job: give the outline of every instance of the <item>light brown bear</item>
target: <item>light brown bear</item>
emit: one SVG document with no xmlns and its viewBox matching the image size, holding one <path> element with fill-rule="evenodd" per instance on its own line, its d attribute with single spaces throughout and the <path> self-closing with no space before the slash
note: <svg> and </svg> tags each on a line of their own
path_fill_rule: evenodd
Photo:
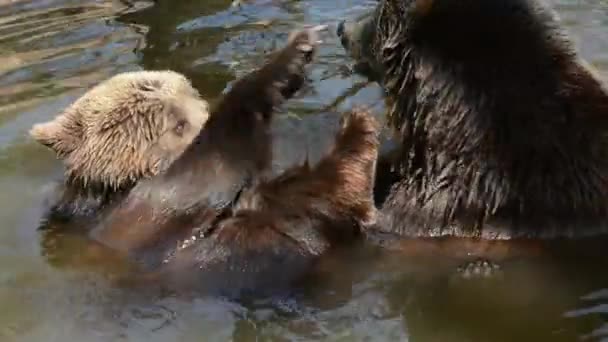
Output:
<svg viewBox="0 0 608 342">
<path fill-rule="evenodd" d="M 232 296 L 250 293 L 267 294 L 287 288 L 307 273 L 320 258 L 337 246 L 347 245 L 359 236 L 361 229 L 375 221 L 376 211 L 373 202 L 373 192 L 378 143 L 378 126 L 368 111 L 358 110 L 346 114 L 335 138 L 334 147 L 313 166 L 306 163 L 292 167 L 277 176 L 270 174 L 272 156 L 272 125 L 275 109 L 296 93 L 305 82 L 305 66 L 311 62 L 317 43 L 317 27 L 291 33 L 287 45 L 272 55 L 266 64 L 238 80 L 213 109 L 205 126 L 181 155 L 166 169 L 151 177 L 142 179 L 119 201 L 101 214 L 99 222 L 90 232 L 90 246 L 77 257 L 91 255 L 105 259 L 104 251 L 138 264 L 140 272 L 125 278 L 148 287 L 155 284 L 169 284 L 179 288 L 186 287 Z"/>
<path fill-rule="evenodd" d="M 61 198 L 53 209 L 53 213 L 68 217 L 91 213 L 115 199 L 135 185 L 138 180 L 156 175 L 167 168 L 189 145 L 208 119 L 209 113 L 208 104 L 191 85 L 183 75 L 170 71 L 138 71 L 118 74 L 92 88 L 50 122 L 34 125 L 29 134 L 38 142 L 50 148 L 65 165 L 65 188 Z"/>
<path fill-rule="evenodd" d="M 469 242 L 508 240 L 534 241 L 607 236 L 608 231 L 608 92 L 604 84 L 575 50 L 553 11 L 537 0 L 488 1 L 483 0 L 380 0 L 373 12 L 353 22 L 340 23 L 338 30 L 342 43 L 360 63 L 373 70 L 385 89 L 389 103 L 388 120 L 400 139 L 400 151 L 392 166 L 401 175 L 382 206 L 381 223 L 369 234 L 374 237 L 380 231 L 396 237 L 403 247 L 407 238 L 454 242 L 464 255 L 486 254 L 489 244 Z"/>
</svg>

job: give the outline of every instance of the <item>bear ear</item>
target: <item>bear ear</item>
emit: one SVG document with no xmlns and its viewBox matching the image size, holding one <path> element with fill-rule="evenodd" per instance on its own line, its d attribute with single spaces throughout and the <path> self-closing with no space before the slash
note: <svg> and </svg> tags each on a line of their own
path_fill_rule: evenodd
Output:
<svg viewBox="0 0 608 342">
<path fill-rule="evenodd" d="M 35 124 L 29 132 L 30 136 L 39 143 L 51 149 L 60 155 L 64 155 L 73 151 L 78 147 L 78 136 L 73 132 L 71 132 L 57 120 L 54 120 L 49 122 L 40 124 Z"/>
</svg>

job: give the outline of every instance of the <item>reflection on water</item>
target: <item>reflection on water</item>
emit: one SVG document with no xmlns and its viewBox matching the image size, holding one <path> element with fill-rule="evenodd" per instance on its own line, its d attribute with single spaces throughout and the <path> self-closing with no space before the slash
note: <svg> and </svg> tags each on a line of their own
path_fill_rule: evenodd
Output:
<svg viewBox="0 0 608 342">
<path fill-rule="evenodd" d="M 237 8 L 230 8 L 230 0 L 160 0 L 156 3 L 132 0 L 0 0 L 0 189 L 0 335 L 0 341 L 136 341 L 265 340 L 395 340 L 432 341 L 560 341 L 608 339 L 608 262 L 605 255 L 584 258 L 578 254 L 550 255 L 542 259 L 514 261 L 505 266 L 503 278 L 490 281 L 456 281 L 453 277 L 454 261 L 435 258 L 404 259 L 365 249 L 329 261 L 297 297 L 243 305 L 210 298 L 161 296 L 157 294 L 133 293 L 114 289 L 96 277 L 52 266 L 40 256 L 39 237 L 35 229 L 50 184 L 61 176 L 60 164 L 45 150 L 28 139 L 26 133 L 33 123 L 50 119 L 92 85 L 118 72 L 136 69 L 171 69 L 187 74 L 205 97 L 215 100 L 234 79 L 263 62 L 265 53 L 285 41 L 288 30 L 307 23 L 332 23 L 375 6 L 376 0 L 312 0 L 308 1 L 248 0 Z M 287 105 L 288 113 L 302 114 L 302 120 L 291 123 L 294 133 L 311 140 L 333 113 L 358 103 L 373 104 L 380 112 L 382 105 L 378 88 L 349 73 L 349 62 L 334 36 L 326 37 L 305 93 Z M 598 0 L 552 0 L 583 54 L 606 75 L 608 68 L 608 29 L 606 2 Z M 305 128 L 306 134 L 294 131 Z"/>
<path fill-rule="evenodd" d="M 580 298 L 591 306 L 570 311 L 566 313 L 566 317 L 580 317 L 590 315 L 599 315 L 608 313 L 608 289 L 603 289 L 582 297 Z M 608 322 L 605 323 L 591 332 L 582 337 L 585 339 L 591 339 L 605 337 L 603 338 L 608 339 Z"/>
</svg>

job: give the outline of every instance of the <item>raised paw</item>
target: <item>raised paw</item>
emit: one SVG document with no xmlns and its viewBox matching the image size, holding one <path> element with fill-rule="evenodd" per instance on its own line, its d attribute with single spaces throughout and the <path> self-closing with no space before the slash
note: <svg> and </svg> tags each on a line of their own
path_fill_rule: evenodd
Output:
<svg viewBox="0 0 608 342">
<path fill-rule="evenodd" d="M 342 132 L 350 131 L 359 134 L 370 134 L 377 133 L 379 129 L 379 126 L 377 121 L 369 110 L 363 107 L 358 107 L 345 114 L 341 117 L 340 124 Z"/>
<path fill-rule="evenodd" d="M 314 26 L 308 26 L 303 29 L 292 31 L 289 35 L 288 42 L 289 46 L 293 46 L 298 50 L 306 54 L 308 58 L 307 59 L 308 63 L 314 55 L 317 46 L 322 42 L 319 38 L 319 33 L 323 31 L 327 30 L 327 25 L 316 25 Z"/>
<path fill-rule="evenodd" d="M 457 269 L 457 277 L 465 280 L 469 279 L 488 278 L 496 278 L 502 276 L 502 271 L 500 265 L 488 260 L 483 259 L 479 259 L 460 266 Z"/>
</svg>

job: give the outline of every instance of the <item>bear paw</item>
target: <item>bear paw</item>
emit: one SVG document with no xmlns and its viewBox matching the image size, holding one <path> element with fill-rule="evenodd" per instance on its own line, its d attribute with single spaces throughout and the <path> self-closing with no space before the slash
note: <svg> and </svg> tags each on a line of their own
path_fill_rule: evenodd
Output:
<svg viewBox="0 0 608 342">
<path fill-rule="evenodd" d="M 318 25 L 314 26 L 308 26 L 303 29 L 292 31 L 289 35 L 288 42 L 288 46 L 294 48 L 298 51 L 304 54 L 306 64 L 313 60 L 312 59 L 316 50 L 316 47 L 322 42 L 319 38 L 319 33 L 327 29 L 327 25 Z"/>
<path fill-rule="evenodd" d="M 360 106 L 355 108 L 351 111 L 341 116 L 340 120 L 340 124 L 342 132 L 350 130 L 354 131 L 361 135 L 370 134 L 375 134 L 378 132 L 379 128 L 378 122 L 372 114 L 370 110 L 365 107 Z"/>
</svg>

